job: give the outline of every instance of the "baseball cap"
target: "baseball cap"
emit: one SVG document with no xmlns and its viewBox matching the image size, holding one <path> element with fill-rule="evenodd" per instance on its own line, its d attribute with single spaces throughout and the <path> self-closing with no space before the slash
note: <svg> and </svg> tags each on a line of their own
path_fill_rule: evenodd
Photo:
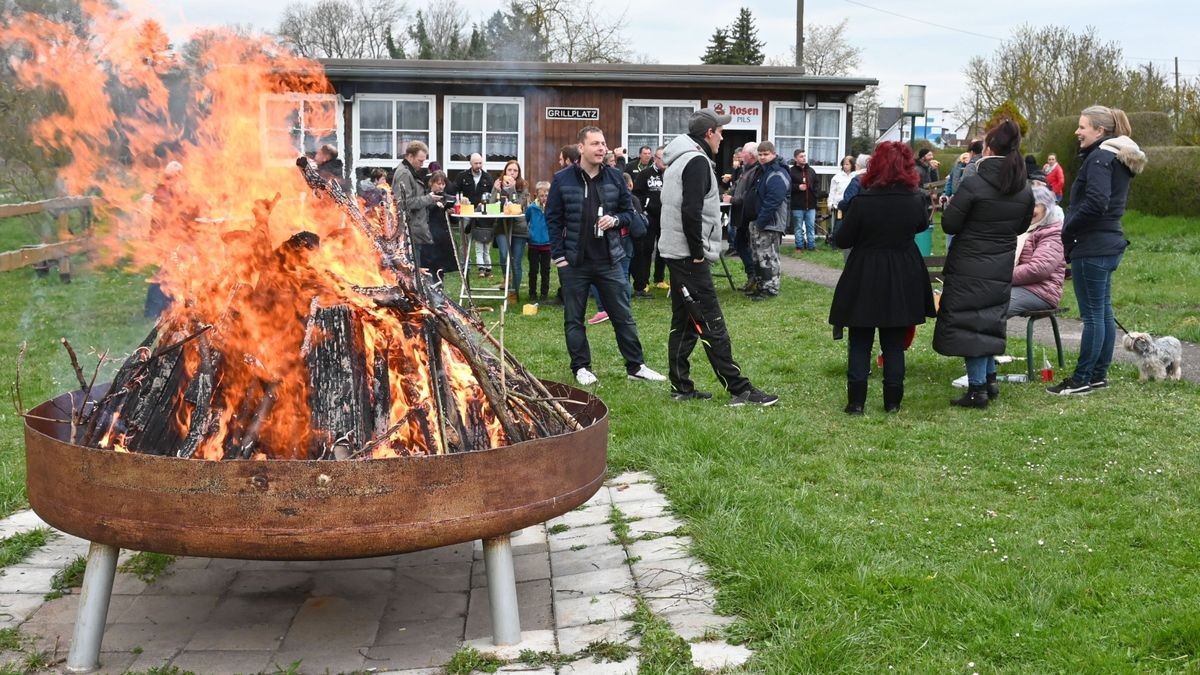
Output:
<svg viewBox="0 0 1200 675">
<path fill-rule="evenodd" d="M 689 119 L 688 129 L 688 133 L 697 135 L 704 134 L 708 129 L 726 125 L 731 122 L 732 117 L 728 115 L 719 115 L 712 107 L 701 109 L 693 112 Z"/>
</svg>

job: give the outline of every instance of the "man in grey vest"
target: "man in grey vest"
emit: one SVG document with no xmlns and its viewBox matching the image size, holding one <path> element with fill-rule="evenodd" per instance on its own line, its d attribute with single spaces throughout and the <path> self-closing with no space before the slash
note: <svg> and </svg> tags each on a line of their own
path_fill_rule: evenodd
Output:
<svg viewBox="0 0 1200 675">
<path fill-rule="evenodd" d="M 668 343 L 669 375 L 674 400 L 710 399 L 712 394 L 696 390 L 690 375 L 689 359 L 697 341 L 701 342 L 718 379 L 731 395 L 730 406 L 754 405 L 769 406 L 777 402 L 778 397 L 754 388 L 733 359 L 731 343 L 708 265 L 718 259 L 723 248 L 721 232 L 718 181 L 712 156 L 718 151 L 723 135 L 723 126 L 732 119 L 707 108 L 694 112 L 689 120 L 688 134 L 675 137 L 664 150 L 665 172 L 663 176 L 661 226 L 659 253 L 670 269 L 672 316 Z"/>
</svg>

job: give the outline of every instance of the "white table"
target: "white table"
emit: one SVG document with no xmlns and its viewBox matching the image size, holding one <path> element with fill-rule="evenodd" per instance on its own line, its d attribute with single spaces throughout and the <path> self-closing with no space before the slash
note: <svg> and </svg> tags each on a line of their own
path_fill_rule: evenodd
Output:
<svg viewBox="0 0 1200 675">
<path fill-rule="evenodd" d="M 504 253 L 505 266 L 501 285 L 476 288 L 472 288 L 472 269 L 477 267 L 471 248 L 472 239 L 466 231 L 467 224 L 474 222 L 479 223 L 491 221 L 502 221 L 494 224 L 499 225 L 508 220 L 525 217 L 523 212 L 519 214 L 474 213 L 468 214 L 456 214 L 448 207 L 447 214 L 452 220 L 457 221 L 460 240 L 459 244 L 462 254 L 460 262 L 462 284 L 460 290 L 459 300 L 502 300 L 502 312 L 507 311 L 508 291 L 511 275 L 512 255 L 511 250 Z M 511 246 L 511 235 L 507 238 Z M 453 240 L 453 227 L 450 233 Z"/>
</svg>

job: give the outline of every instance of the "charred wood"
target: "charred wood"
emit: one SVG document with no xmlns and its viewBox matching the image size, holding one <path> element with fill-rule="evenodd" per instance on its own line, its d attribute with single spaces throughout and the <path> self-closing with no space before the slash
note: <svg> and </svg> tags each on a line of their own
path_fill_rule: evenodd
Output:
<svg viewBox="0 0 1200 675">
<path fill-rule="evenodd" d="M 370 407 L 361 324 L 348 304 L 317 309 L 313 316 L 313 340 L 304 361 L 309 375 L 309 401 L 313 428 L 315 432 L 310 457 L 320 457 L 337 442 L 346 439 L 356 448 L 372 436 L 367 417 Z"/>
</svg>

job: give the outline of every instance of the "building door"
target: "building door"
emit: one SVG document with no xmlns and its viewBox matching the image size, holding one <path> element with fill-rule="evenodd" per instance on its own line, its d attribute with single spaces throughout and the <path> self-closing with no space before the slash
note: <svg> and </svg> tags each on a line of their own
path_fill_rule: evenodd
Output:
<svg viewBox="0 0 1200 675">
<path fill-rule="evenodd" d="M 744 145 L 749 142 L 754 142 L 758 140 L 758 132 L 751 130 L 730 130 L 726 129 L 723 133 L 723 140 L 718 152 L 717 163 L 717 169 L 719 174 L 730 173 L 732 166 L 732 160 L 736 152 Z"/>
</svg>

